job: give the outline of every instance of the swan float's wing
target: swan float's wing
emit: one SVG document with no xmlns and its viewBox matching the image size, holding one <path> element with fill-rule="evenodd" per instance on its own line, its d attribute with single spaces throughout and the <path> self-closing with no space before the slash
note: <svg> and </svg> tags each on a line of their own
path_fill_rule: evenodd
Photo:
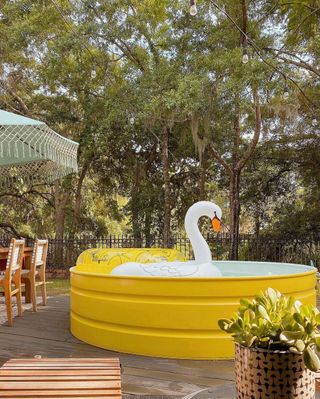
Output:
<svg viewBox="0 0 320 399">
<path fill-rule="evenodd" d="M 160 263 L 142 264 L 141 266 L 146 275 L 154 276 L 171 277 L 184 277 L 196 275 L 199 271 L 199 267 L 195 264 L 191 264 L 188 262 L 162 262 Z"/>
<path fill-rule="evenodd" d="M 129 262 L 118 266 L 111 271 L 110 275 L 127 276 L 138 276 L 161 277 L 188 277 L 192 278 L 201 277 L 218 277 L 222 275 L 219 269 L 213 263 L 207 263 L 199 264 L 193 261 L 187 262 L 165 262 L 144 264 L 133 262 Z"/>
<path fill-rule="evenodd" d="M 118 266 L 112 270 L 111 275 L 126 276 L 143 276 L 166 277 L 198 277 L 202 275 L 201 265 L 197 264 L 192 261 L 188 262 L 164 262 L 144 264 L 133 262 L 129 262 Z"/>
</svg>

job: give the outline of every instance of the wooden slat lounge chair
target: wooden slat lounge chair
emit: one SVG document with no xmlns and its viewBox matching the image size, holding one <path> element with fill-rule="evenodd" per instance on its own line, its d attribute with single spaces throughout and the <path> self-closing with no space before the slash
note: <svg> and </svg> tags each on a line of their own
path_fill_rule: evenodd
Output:
<svg viewBox="0 0 320 399">
<path fill-rule="evenodd" d="M 41 287 L 42 299 L 42 305 L 45 306 L 46 304 L 46 281 L 45 276 L 46 262 L 48 247 L 48 240 L 41 240 L 37 239 L 34 245 L 30 268 L 22 270 L 22 284 L 29 280 L 29 286 L 30 284 L 32 307 L 33 305 L 33 311 L 37 311 L 37 295 L 36 291 L 37 287 Z"/>
<path fill-rule="evenodd" d="M 21 294 L 22 296 L 21 283 L 21 272 L 23 259 L 25 240 L 20 240 L 12 239 L 10 244 L 6 267 L 4 271 L 0 272 L 0 286 L 2 286 L 4 291 L 6 305 L 7 311 L 8 325 L 11 326 L 13 325 L 12 312 L 12 296 L 16 296 L 18 312 L 18 316 L 22 316 L 22 301 Z M 14 288 L 11 286 L 14 285 Z"/>
<path fill-rule="evenodd" d="M 0 369 L 0 398 L 11 398 L 20 399 L 24 398 L 35 399 L 39 398 L 48 399 L 58 398 L 71 399 L 97 399 L 101 398 L 114 399 L 121 399 L 121 380 L 119 359 L 115 358 L 108 359 L 104 358 L 44 358 L 42 359 L 12 359 L 6 362 Z"/>
</svg>

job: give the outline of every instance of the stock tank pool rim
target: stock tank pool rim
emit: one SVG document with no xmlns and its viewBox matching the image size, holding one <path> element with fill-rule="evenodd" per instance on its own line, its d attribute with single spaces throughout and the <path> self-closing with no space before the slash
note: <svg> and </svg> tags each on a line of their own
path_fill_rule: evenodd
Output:
<svg viewBox="0 0 320 399">
<path fill-rule="evenodd" d="M 221 318 L 229 318 L 239 305 L 240 298 L 251 298 L 260 291 L 271 286 L 285 294 L 291 295 L 305 303 L 315 304 L 316 269 L 306 265 L 261 262 L 213 261 L 218 266 L 224 264 L 233 267 L 240 263 L 244 266 L 260 265 L 264 264 L 275 267 L 284 266 L 292 268 L 299 272 L 289 274 L 209 277 L 197 277 L 115 276 L 104 273 L 91 272 L 89 264 L 82 264 L 80 271 L 75 267 L 71 268 L 71 330 L 74 336 L 90 344 L 110 350 L 135 354 L 172 358 L 210 359 L 233 358 L 234 346 L 231 337 L 219 330 L 217 320 Z"/>
<path fill-rule="evenodd" d="M 314 274 L 317 270 L 315 267 L 301 264 L 291 263 L 272 262 L 256 261 L 213 261 L 212 263 L 218 266 L 223 266 L 224 264 L 233 265 L 244 265 L 248 266 L 252 265 L 262 265 L 277 266 L 303 269 L 303 271 L 296 272 L 292 273 L 272 274 L 260 274 L 254 275 L 250 274 L 244 275 L 245 274 L 233 275 L 225 275 L 214 277 L 193 277 L 194 279 L 199 280 L 221 280 L 226 279 L 230 280 L 235 279 L 235 280 L 244 279 L 257 279 L 261 278 L 265 279 L 272 278 L 282 278 L 285 276 L 300 276 L 308 274 Z M 106 273 L 87 270 L 78 270 L 76 265 L 75 267 L 70 268 L 70 271 L 74 271 L 78 274 L 99 276 L 103 277 L 107 275 L 110 278 L 122 278 L 129 277 L 133 279 L 145 279 L 149 280 L 153 279 L 174 280 L 190 280 L 190 277 L 181 277 L 159 276 L 141 276 L 125 275 L 121 276 L 117 275 L 110 275 L 107 271 Z"/>
</svg>

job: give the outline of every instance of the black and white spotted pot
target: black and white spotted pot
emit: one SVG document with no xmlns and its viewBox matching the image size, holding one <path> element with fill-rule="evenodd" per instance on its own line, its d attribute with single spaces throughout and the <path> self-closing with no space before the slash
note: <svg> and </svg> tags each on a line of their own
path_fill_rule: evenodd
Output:
<svg viewBox="0 0 320 399">
<path fill-rule="evenodd" d="M 315 374 L 306 368 L 302 355 L 283 351 L 270 351 L 266 350 L 249 348 L 236 344 L 235 351 L 236 392 L 236 399 L 315 399 Z"/>
</svg>

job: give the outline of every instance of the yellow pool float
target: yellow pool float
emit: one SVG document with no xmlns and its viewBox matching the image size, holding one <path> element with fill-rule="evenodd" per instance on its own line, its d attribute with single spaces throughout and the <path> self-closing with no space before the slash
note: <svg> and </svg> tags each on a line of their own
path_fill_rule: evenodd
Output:
<svg viewBox="0 0 320 399">
<path fill-rule="evenodd" d="M 186 261 L 185 257 L 177 250 L 173 249 L 151 248 L 95 248 L 84 251 L 77 259 L 76 268 L 79 271 L 88 271 L 88 264 L 91 272 L 104 273 L 109 273 L 116 267 L 127 262 L 136 262 L 145 264 L 149 263 L 158 262 Z"/>
</svg>

